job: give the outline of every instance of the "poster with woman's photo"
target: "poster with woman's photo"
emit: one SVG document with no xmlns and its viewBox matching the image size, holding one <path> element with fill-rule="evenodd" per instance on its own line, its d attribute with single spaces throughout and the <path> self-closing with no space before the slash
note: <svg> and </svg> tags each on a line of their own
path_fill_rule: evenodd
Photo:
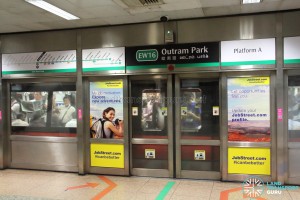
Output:
<svg viewBox="0 0 300 200">
<path fill-rule="evenodd" d="M 270 142 L 270 77 L 243 77 L 241 78 L 229 78 L 227 84 L 228 82 L 228 88 L 227 92 L 228 98 L 228 141 L 238 141 L 261 142 Z"/>
<path fill-rule="evenodd" d="M 114 138 L 114 139 L 123 137 L 123 80 L 112 80 L 108 81 L 90 82 L 90 137 L 93 138 Z"/>
</svg>

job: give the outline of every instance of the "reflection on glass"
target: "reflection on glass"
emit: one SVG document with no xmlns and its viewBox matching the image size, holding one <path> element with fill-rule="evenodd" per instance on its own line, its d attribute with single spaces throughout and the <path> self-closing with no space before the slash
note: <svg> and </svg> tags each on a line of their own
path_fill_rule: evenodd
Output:
<svg viewBox="0 0 300 200">
<path fill-rule="evenodd" d="M 181 104 L 181 130 L 184 131 L 197 131 L 201 129 L 201 117 L 202 97 L 201 91 L 198 87 L 194 89 L 182 89 L 181 92 L 182 99 Z"/>
<path fill-rule="evenodd" d="M 160 131 L 163 129 L 164 125 L 164 118 L 162 114 L 161 108 L 162 108 L 161 94 L 160 90 L 156 90 L 146 89 L 142 91 L 142 116 L 141 121 L 142 129 L 145 131 Z"/>
</svg>

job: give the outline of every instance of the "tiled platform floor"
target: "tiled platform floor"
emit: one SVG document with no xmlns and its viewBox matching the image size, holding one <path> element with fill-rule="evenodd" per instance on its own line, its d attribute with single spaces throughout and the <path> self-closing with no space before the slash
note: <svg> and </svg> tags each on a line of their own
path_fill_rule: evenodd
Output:
<svg viewBox="0 0 300 200">
<path fill-rule="evenodd" d="M 81 176 L 75 173 L 48 172 L 44 171 L 22 170 L 7 169 L 5 170 L 0 170 L 0 199 L 11 200 L 56 200 L 60 199 L 81 200 L 91 199 L 95 200 L 100 199 L 131 200 L 150 200 L 154 199 L 179 200 L 209 199 L 214 200 L 224 200 L 228 199 L 237 200 L 248 199 L 243 197 L 241 188 L 243 184 L 239 183 L 199 180 L 175 179 L 140 177 L 100 176 L 102 175 L 89 175 Z M 300 199 L 300 189 L 293 191 L 284 191 L 280 194 L 267 194 L 265 190 L 260 199 L 283 200 L 296 200 Z M 88 188 L 87 183 L 92 183 Z"/>
</svg>

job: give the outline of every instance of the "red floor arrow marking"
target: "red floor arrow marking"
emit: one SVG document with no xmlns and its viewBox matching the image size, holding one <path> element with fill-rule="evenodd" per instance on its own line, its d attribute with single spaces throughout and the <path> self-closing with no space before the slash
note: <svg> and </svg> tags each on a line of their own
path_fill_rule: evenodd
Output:
<svg viewBox="0 0 300 200">
<path fill-rule="evenodd" d="M 117 186 L 118 185 L 107 178 L 103 176 L 98 176 L 100 179 L 109 185 L 108 187 L 91 199 L 94 200 L 98 200 L 102 198 L 103 197 Z"/>
<path fill-rule="evenodd" d="M 77 189 L 81 188 L 90 187 L 94 188 L 98 186 L 100 184 L 96 183 L 88 183 L 84 185 L 70 187 L 66 189 L 66 191 L 69 190 Z"/>
</svg>

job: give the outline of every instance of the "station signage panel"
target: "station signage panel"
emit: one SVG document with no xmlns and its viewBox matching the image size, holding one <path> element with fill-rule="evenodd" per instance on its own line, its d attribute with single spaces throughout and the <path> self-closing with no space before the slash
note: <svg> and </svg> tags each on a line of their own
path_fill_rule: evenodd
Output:
<svg viewBox="0 0 300 200">
<path fill-rule="evenodd" d="M 221 41 L 221 67 L 224 68 L 239 66 L 243 66 L 244 68 L 251 67 L 257 67 L 261 68 L 262 66 L 271 65 L 275 65 L 276 61 L 275 54 L 275 38 L 271 38 L 267 39 L 246 40 L 228 41 Z"/>
<path fill-rule="evenodd" d="M 126 71 L 146 70 L 161 69 L 169 70 L 173 71 L 189 70 L 191 68 L 214 68 L 218 69 L 219 65 L 219 42 L 210 42 L 208 43 L 179 44 L 160 45 L 146 46 L 130 47 L 126 48 Z"/>
<path fill-rule="evenodd" d="M 300 37 L 286 37 L 288 38 L 284 38 L 284 64 L 287 65 L 296 64 L 300 64 Z"/>
<path fill-rule="evenodd" d="M 2 74 L 4 77 L 8 77 L 12 75 L 36 74 L 53 73 L 65 73 L 76 72 L 76 50 L 70 50 L 68 51 L 62 51 L 40 52 L 29 53 L 7 54 L 2 54 Z"/>
<path fill-rule="evenodd" d="M 103 72 L 108 73 L 106 72 L 113 73 L 125 73 L 125 48 L 123 47 L 120 47 L 116 48 L 110 48 L 88 49 L 84 49 L 82 52 L 82 64 L 83 72 Z"/>
</svg>

